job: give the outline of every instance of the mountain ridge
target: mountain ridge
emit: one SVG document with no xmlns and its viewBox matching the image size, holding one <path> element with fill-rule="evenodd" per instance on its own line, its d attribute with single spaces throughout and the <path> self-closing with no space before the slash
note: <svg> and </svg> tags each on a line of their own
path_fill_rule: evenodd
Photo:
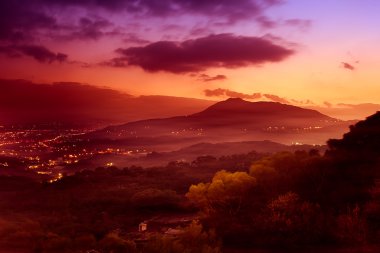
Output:
<svg viewBox="0 0 380 253">
<path fill-rule="evenodd" d="M 192 119 L 197 120 L 198 118 L 214 116 L 223 117 L 227 116 L 221 113 L 248 114 L 255 113 L 259 112 L 269 117 L 268 112 L 272 113 L 274 115 L 280 114 L 285 112 L 284 110 L 281 112 L 277 109 L 292 109 L 290 110 L 286 110 L 286 112 L 302 112 L 302 114 L 295 115 L 297 116 L 314 118 L 312 117 L 320 117 L 320 120 L 341 121 L 338 119 L 336 119 L 321 113 L 316 110 L 304 108 L 296 106 L 284 104 L 277 102 L 264 101 L 252 102 L 244 100 L 240 98 L 229 98 L 229 99 L 217 102 L 216 103 L 197 113 L 190 114 L 188 115 L 176 116 L 165 118 L 165 117 L 145 119 L 132 122 L 128 122 L 118 126 L 127 126 L 127 125 L 145 122 L 150 122 L 166 120 L 188 119 Z"/>
<path fill-rule="evenodd" d="M 275 102 L 251 102 L 243 100 L 239 98 L 231 98 L 214 104 L 205 109 L 200 112 L 184 116 L 178 116 L 167 118 L 159 118 L 137 121 L 115 126 L 108 127 L 93 134 L 95 138 L 127 139 L 133 137 L 137 138 L 150 137 L 159 137 L 168 136 L 177 138 L 179 142 L 183 139 L 191 137 L 197 137 L 197 141 L 225 141 L 264 140 L 266 139 L 277 142 L 289 144 L 289 143 L 323 143 L 330 137 L 337 137 L 348 127 L 345 122 L 325 115 L 317 111 Z M 314 142 L 310 134 L 318 134 L 317 142 Z M 331 132 L 335 133 L 330 136 Z"/>
</svg>

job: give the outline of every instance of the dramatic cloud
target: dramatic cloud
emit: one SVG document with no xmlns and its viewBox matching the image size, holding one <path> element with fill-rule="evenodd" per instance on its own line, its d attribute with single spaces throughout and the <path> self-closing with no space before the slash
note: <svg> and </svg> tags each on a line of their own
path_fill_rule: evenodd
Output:
<svg viewBox="0 0 380 253">
<path fill-rule="evenodd" d="M 16 45 L 12 46 L 8 46 L 0 47 L 0 53 L 12 58 L 20 57 L 23 55 L 28 56 L 33 58 L 39 62 L 44 63 L 48 63 L 59 62 L 61 63 L 67 61 L 68 56 L 66 54 L 60 53 L 55 53 L 46 48 L 42 46 L 32 45 Z"/>
<path fill-rule="evenodd" d="M 122 56 L 113 59 L 106 63 L 111 66 L 120 67 L 131 65 L 138 66 L 149 72 L 164 71 L 175 73 L 197 72 L 207 70 L 205 69 L 216 67 L 232 68 L 243 67 L 253 65 L 259 65 L 268 62 L 278 62 L 283 60 L 295 52 L 292 50 L 275 44 L 270 41 L 263 38 L 257 37 L 236 36 L 231 34 L 219 34 L 182 42 L 164 41 L 156 42 L 143 47 L 132 47 L 125 49 L 118 49 L 116 52 Z"/>
<path fill-rule="evenodd" d="M 26 44 L 39 44 L 43 47 L 46 40 L 51 44 L 58 42 L 62 44 L 62 40 L 97 40 L 102 39 L 113 40 L 118 39 L 126 43 L 126 48 L 118 51 L 121 56 L 110 61 L 108 65 L 117 66 L 137 65 L 149 71 L 157 71 L 162 70 L 176 73 L 185 72 L 197 72 L 212 67 L 237 67 L 263 63 L 267 61 L 280 61 L 294 52 L 276 42 L 270 43 L 263 38 L 235 37 L 226 35 L 222 38 L 214 36 L 215 43 L 226 43 L 226 47 L 231 47 L 230 43 L 236 42 L 246 50 L 253 51 L 248 58 L 242 58 L 242 52 L 237 52 L 240 59 L 233 59 L 229 57 L 220 60 L 218 56 L 205 54 L 202 50 L 207 50 L 212 37 L 195 40 L 192 47 L 190 41 L 179 43 L 170 41 L 180 39 L 172 34 L 188 30 L 190 38 L 209 35 L 215 30 L 216 24 L 233 25 L 239 21 L 248 20 L 264 27 L 268 27 L 274 24 L 265 14 L 266 10 L 273 6 L 282 4 L 284 0 L 212 0 L 208 1 L 192 0 L 59 0 L 17 0 L 7 1 L 0 1 L 0 43 L 3 52 L 8 44 L 19 48 L 7 48 L 11 51 L 0 53 L 13 57 L 28 55 L 42 62 L 62 61 L 66 57 L 62 54 L 54 56 L 35 48 L 22 48 Z M 169 40 L 150 44 L 148 50 L 153 50 L 152 54 L 141 49 L 127 47 L 147 45 L 151 39 L 149 29 L 153 18 L 160 18 L 162 23 L 158 32 L 162 32 L 161 40 Z M 162 50 L 164 54 L 169 53 L 169 58 L 163 69 L 154 66 L 162 55 L 158 51 Z M 173 19 L 183 18 L 195 20 L 190 28 L 180 22 L 173 24 Z M 179 64 L 178 70 L 173 66 L 178 63 L 171 54 L 180 49 L 182 60 Z M 184 63 L 187 59 L 191 50 L 196 50 L 195 55 L 188 65 Z M 132 23 L 139 25 L 140 29 L 132 30 L 127 27 Z M 206 59 L 205 65 L 199 64 L 203 55 Z M 144 61 L 145 57 L 149 57 L 150 62 Z M 171 50 L 175 44 L 178 49 Z M 229 53 L 236 53 L 229 48 Z M 169 66 L 171 61 L 173 65 Z"/>
<path fill-rule="evenodd" d="M 262 97 L 260 93 L 247 94 L 234 91 L 227 89 L 218 88 L 218 89 L 211 90 L 209 89 L 204 90 L 204 92 L 205 96 L 210 97 L 224 97 L 222 96 L 237 98 L 248 99 L 252 100 L 259 99 Z"/>
<path fill-rule="evenodd" d="M 191 15 L 204 16 L 223 22 L 232 24 L 240 20 L 248 19 L 253 20 L 259 17 L 263 17 L 264 11 L 271 6 L 281 4 L 282 0 L 220 0 L 216 1 L 182 0 L 74 0 L 5 0 L 0 2 L 0 40 L 15 41 L 21 40 L 24 41 L 36 36 L 35 31 L 42 29 L 47 29 L 53 32 L 62 27 L 69 28 L 57 21 L 63 17 L 59 13 L 74 6 L 87 12 L 90 10 L 105 17 L 110 12 L 120 15 L 124 15 L 133 16 L 142 19 L 148 17 L 163 17 L 185 15 Z M 105 23 L 94 22 L 86 18 L 81 20 L 83 28 L 83 38 L 98 38 L 102 33 L 100 29 Z M 75 13 L 73 13 L 73 18 L 78 18 Z M 84 13 L 80 11 L 77 13 Z"/>
<path fill-rule="evenodd" d="M 60 53 L 54 53 L 47 49 L 47 48 L 40 46 L 28 45 L 24 45 L 26 46 L 17 46 L 16 49 L 28 56 L 32 57 L 38 61 L 41 62 L 46 63 L 51 63 L 55 61 L 62 62 L 67 60 L 67 55 Z"/>
<path fill-rule="evenodd" d="M 67 39 L 89 39 L 96 40 L 106 35 L 123 35 L 114 31 L 115 27 L 113 23 L 108 20 L 105 12 L 93 12 L 98 14 L 90 14 L 83 16 L 82 11 L 65 8 L 76 4 L 76 2 L 80 3 L 82 1 L 62 1 L 62 6 L 56 3 L 60 1 L 35 0 L 31 1 L 27 0 L 14 0 L 10 1 L 0 1 L 0 42 L 3 41 L 15 43 L 29 43 L 32 41 L 40 41 L 41 38 L 58 39 L 56 40 Z M 70 19 L 67 19 L 67 13 L 64 12 L 70 12 Z M 85 14 L 88 10 L 85 5 L 81 6 L 85 9 Z M 108 3 L 108 1 L 97 1 L 95 2 Z M 90 1 L 87 2 L 90 6 Z"/>
<path fill-rule="evenodd" d="M 228 78 L 224 75 L 222 75 L 210 76 L 206 74 L 202 74 L 198 76 L 198 80 L 205 82 L 225 80 Z"/>
<path fill-rule="evenodd" d="M 355 67 L 352 65 L 346 62 L 342 62 L 343 69 L 344 68 L 348 70 L 352 70 L 351 71 L 355 70 Z"/>
<path fill-rule="evenodd" d="M 32 39 L 34 36 L 33 32 L 37 29 L 52 29 L 56 28 L 57 22 L 55 18 L 51 15 L 45 13 L 42 7 L 36 8 L 34 4 L 39 3 L 38 1 L 15 0 L 13 1 L 0 1 L 0 40 L 11 41 L 24 41 Z"/>
<path fill-rule="evenodd" d="M 277 102 L 285 104 L 290 104 L 290 103 L 287 99 L 280 97 L 276 95 L 270 94 L 263 94 L 264 97 L 274 102 Z"/>
<path fill-rule="evenodd" d="M 94 7 L 99 7 L 111 11 L 117 12 L 124 11 L 135 14 L 150 16 L 162 16 L 188 14 L 204 15 L 209 16 L 222 17 L 226 19 L 230 22 L 234 22 L 239 20 L 246 19 L 262 14 L 265 9 L 271 6 L 280 4 L 283 0 L 220 0 L 216 1 L 182 0 L 138 0 L 140 1 L 134 0 L 129 1 L 121 0 L 94 1 L 92 0 L 43 0 L 44 3 L 50 5 L 54 4 L 62 6 L 67 6 L 74 5 L 87 8 Z"/>
<path fill-rule="evenodd" d="M 60 7 L 71 6 L 77 6 L 90 8 L 93 7 L 97 7 L 105 9 L 111 11 L 119 11 L 124 9 L 127 8 L 137 2 L 138 1 L 132 0 L 133 1 L 125 0 L 40 0 L 40 2 L 46 5 L 59 5 Z M 130 8 L 133 10 L 138 11 L 137 5 L 135 9 Z"/>
</svg>

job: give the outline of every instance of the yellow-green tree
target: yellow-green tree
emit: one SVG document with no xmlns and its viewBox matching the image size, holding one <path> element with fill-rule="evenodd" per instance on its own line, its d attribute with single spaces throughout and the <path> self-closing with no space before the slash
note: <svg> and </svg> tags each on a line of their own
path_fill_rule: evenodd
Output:
<svg viewBox="0 0 380 253">
<path fill-rule="evenodd" d="M 244 172 L 239 172 L 231 173 L 224 170 L 217 172 L 210 183 L 201 183 L 197 185 L 192 185 L 189 190 L 186 196 L 200 208 L 206 215 L 221 214 L 232 216 L 236 215 L 244 208 L 248 201 L 248 197 L 252 192 L 256 184 L 256 179 Z"/>
</svg>

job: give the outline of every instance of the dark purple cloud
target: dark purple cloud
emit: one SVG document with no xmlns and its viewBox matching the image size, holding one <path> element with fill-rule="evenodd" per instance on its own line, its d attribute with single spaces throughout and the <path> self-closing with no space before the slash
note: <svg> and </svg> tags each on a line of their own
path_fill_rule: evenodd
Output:
<svg viewBox="0 0 380 253">
<path fill-rule="evenodd" d="M 271 6 L 280 4 L 282 0 L 206 0 L 137 0 L 8 0 L 0 1 L 0 40 L 15 41 L 24 41 L 36 37 L 36 32 L 42 29 L 46 29 L 52 31 L 56 31 L 62 29 L 68 29 L 67 24 L 63 24 L 59 22 L 60 12 L 74 6 L 82 9 L 88 13 L 98 14 L 106 19 L 109 14 L 104 11 L 116 13 L 130 17 L 134 14 L 140 22 L 147 17 L 167 17 L 183 15 L 198 15 L 222 22 L 233 23 L 240 20 L 250 20 L 260 17 L 264 17 L 264 11 Z M 80 20 L 80 24 L 82 33 L 77 37 L 96 39 L 102 35 L 101 28 L 108 23 L 106 20 L 100 21 L 94 21 L 86 17 Z M 72 18 L 78 19 L 78 13 L 73 12 Z"/>
<path fill-rule="evenodd" d="M 62 7 L 73 6 L 85 7 L 86 8 L 97 7 L 105 9 L 111 11 L 118 11 L 122 10 L 126 8 L 130 8 L 130 10 L 133 10 L 138 11 L 138 7 L 132 8 L 133 4 L 139 1 L 135 0 L 40 0 L 36 2 L 39 2 L 44 5 L 54 5 Z"/>
<path fill-rule="evenodd" d="M 278 0 L 206 0 L 159 0 L 161 1 L 153 0 L 80 0 L 40 0 L 45 3 L 43 4 L 65 6 L 79 6 L 87 8 L 93 7 L 97 7 L 116 12 L 125 11 L 132 13 L 153 16 L 163 16 L 187 14 L 197 14 L 209 16 L 223 17 L 227 19 L 231 22 L 254 17 L 261 14 L 268 7 L 282 3 L 284 1 Z"/>
<path fill-rule="evenodd" d="M 219 74 L 215 76 L 210 76 L 206 74 L 202 74 L 198 76 L 198 80 L 205 82 L 216 81 L 220 81 L 225 80 L 228 78 L 224 75 Z"/>
<path fill-rule="evenodd" d="M 17 50 L 28 56 L 32 57 L 36 60 L 40 62 L 47 63 L 51 63 L 56 61 L 61 62 L 62 62 L 66 61 L 68 56 L 66 54 L 60 53 L 55 53 L 46 48 L 42 46 L 29 45 L 25 45 L 23 46 L 17 46 L 16 49 Z"/>
<path fill-rule="evenodd" d="M 356 69 L 354 66 L 346 62 L 342 62 L 343 69 L 344 68 L 348 70 L 351 70 L 352 71 Z"/>
<path fill-rule="evenodd" d="M 121 31 L 116 31 L 115 25 L 106 18 L 108 18 L 104 12 L 99 12 L 98 16 L 96 11 L 86 16 L 82 16 L 81 11 L 71 11 L 69 20 L 62 14 L 66 7 L 78 4 L 88 11 L 85 5 L 81 5 L 87 3 L 91 6 L 97 2 L 101 5 L 113 1 L 63 1 L 61 5 L 59 1 L 49 0 L 13 0 L 11 1 L 0 1 L 0 42 L 4 41 L 15 44 L 18 43 L 23 44 L 38 41 L 43 37 L 57 40 L 70 39 L 96 40 L 104 36 L 124 35 Z"/>
<path fill-rule="evenodd" d="M 254 100 L 259 99 L 262 97 L 261 93 L 256 93 L 250 94 L 242 93 L 234 91 L 227 89 L 218 88 L 213 90 L 209 89 L 204 90 L 204 92 L 205 96 L 210 97 L 229 97 L 247 99 Z"/>
<path fill-rule="evenodd" d="M 77 12 L 72 12 L 71 19 L 80 21 L 78 25 L 69 25 L 71 20 L 65 20 L 67 17 L 63 19 L 60 13 L 63 7 L 72 5 L 75 1 L 65 1 L 65 6 L 58 6 L 54 0 L 14 0 L 10 1 L 0 1 L 0 41 L 5 41 L 15 43 L 24 43 L 34 41 L 38 41 L 42 35 L 56 37 L 61 39 L 60 33 L 64 33 L 65 37 L 71 38 L 97 39 L 102 36 L 102 28 L 111 25 L 107 20 L 100 18 L 94 20 L 86 17 L 80 19 Z M 98 2 L 109 2 L 107 1 L 95 1 Z M 59 22 L 60 17 L 63 21 Z"/>
<path fill-rule="evenodd" d="M 59 62 L 61 63 L 67 61 L 68 56 L 66 54 L 60 53 L 55 53 L 51 51 L 45 47 L 36 45 L 9 45 L 11 46 L 6 46 L 0 47 L 0 54 L 2 54 L 8 57 L 14 58 L 18 57 L 22 57 L 23 55 L 28 56 L 33 58 L 39 62 L 44 63 L 48 63 Z"/>
<path fill-rule="evenodd" d="M 39 1 L 15 0 L 10 1 L 0 1 L 0 40 L 11 41 L 21 41 L 30 40 L 34 37 L 34 33 L 36 29 L 52 29 L 56 28 L 57 22 L 55 18 L 51 15 L 47 14 L 44 10 L 43 5 L 36 8 L 36 4 L 39 4 Z"/>
<path fill-rule="evenodd" d="M 66 61 L 67 55 L 52 52 L 43 45 L 39 46 L 24 46 L 38 44 L 42 41 L 52 40 L 57 41 L 78 39 L 83 40 L 97 40 L 104 37 L 117 36 L 121 40 L 126 42 L 126 47 L 136 45 L 141 47 L 128 48 L 117 50 L 120 56 L 109 61 L 108 65 L 121 67 L 133 65 L 139 66 L 148 71 L 166 71 L 175 73 L 198 72 L 213 67 L 222 67 L 231 68 L 280 61 L 294 53 L 288 46 L 281 42 L 270 41 L 265 38 L 236 36 L 226 34 L 212 35 L 214 28 L 213 23 L 234 24 L 239 21 L 247 20 L 255 22 L 265 28 L 270 28 L 276 24 L 264 15 L 266 10 L 272 6 L 281 4 L 284 0 L 159 0 L 11 0 L 2 0 L 0 6 L 0 54 L 12 57 L 29 56 L 41 62 Z M 188 27 L 190 38 L 205 36 L 207 37 L 176 43 L 171 40 L 178 40 L 179 36 L 172 37 L 179 25 L 166 23 L 166 30 L 162 29 L 162 40 L 169 40 L 148 44 L 149 40 L 144 39 L 144 30 L 131 30 L 127 28 L 129 22 L 134 22 L 141 27 L 145 27 L 146 18 L 159 17 L 170 21 L 170 17 L 178 17 L 182 15 L 203 21 L 195 22 L 193 29 Z M 206 17 L 207 26 L 204 22 Z"/>
<path fill-rule="evenodd" d="M 242 67 L 253 65 L 259 65 L 268 62 L 278 62 L 285 59 L 295 52 L 292 50 L 275 44 L 270 41 L 263 38 L 257 37 L 236 36 L 231 34 L 218 34 L 192 40 L 188 40 L 181 42 L 165 41 L 155 42 L 143 47 L 132 47 L 124 49 L 119 49 L 116 51 L 120 56 L 106 63 L 108 65 L 117 67 L 132 66 L 138 66 L 149 72 L 164 71 L 175 73 L 181 73 L 198 72 L 215 67 L 233 68 Z"/>
</svg>

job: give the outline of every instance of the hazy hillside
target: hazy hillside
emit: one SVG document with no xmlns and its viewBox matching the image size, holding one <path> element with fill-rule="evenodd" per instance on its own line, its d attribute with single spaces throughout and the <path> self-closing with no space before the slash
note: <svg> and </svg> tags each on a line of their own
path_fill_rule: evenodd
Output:
<svg viewBox="0 0 380 253">
<path fill-rule="evenodd" d="M 23 80 L 0 80 L 0 125 L 15 124 L 45 124 L 60 123 L 64 125 L 104 125 L 120 123 L 156 117 L 168 117 L 177 115 L 190 114 L 202 110 L 214 102 L 211 101 L 187 98 L 160 96 L 145 96 L 137 97 L 110 89 L 76 83 L 68 83 L 38 84 Z"/>
</svg>

